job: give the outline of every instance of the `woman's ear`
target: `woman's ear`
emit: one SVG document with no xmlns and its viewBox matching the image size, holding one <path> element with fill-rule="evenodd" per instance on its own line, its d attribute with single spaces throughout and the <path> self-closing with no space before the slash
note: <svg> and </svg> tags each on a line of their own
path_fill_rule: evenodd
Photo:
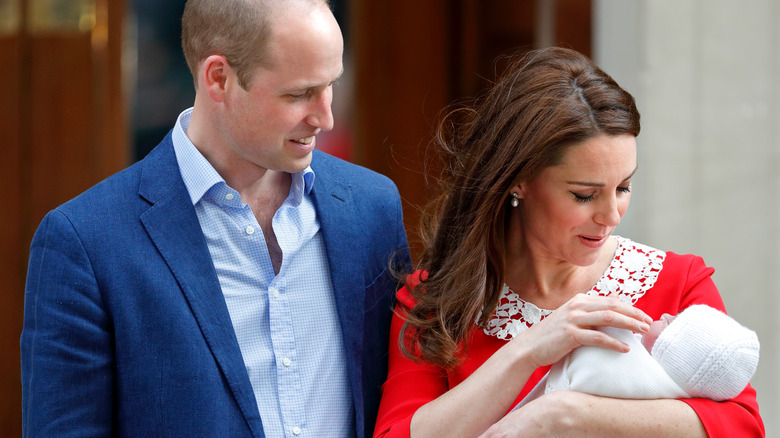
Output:
<svg viewBox="0 0 780 438">
<path fill-rule="evenodd" d="M 522 184 L 518 184 L 510 188 L 509 199 L 510 206 L 514 208 L 518 207 L 520 205 L 520 201 L 523 197 Z"/>
<path fill-rule="evenodd" d="M 228 76 L 233 73 L 226 59 L 220 55 L 211 55 L 202 62 L 199 77 L 200 85 L 212 100 L 216 102 L 223 102 L 226 94 L 226 87 L 228 80 Z"/>
<path fill-rule="evenodd" d="M 520 199 L 524 198 L 524 185 L 523 183 L 519 183 L 515 185 L 510 189 L 509 195 L 514 197 L 516 193 L 517 194 L 516 198 Z"/>
</svg>

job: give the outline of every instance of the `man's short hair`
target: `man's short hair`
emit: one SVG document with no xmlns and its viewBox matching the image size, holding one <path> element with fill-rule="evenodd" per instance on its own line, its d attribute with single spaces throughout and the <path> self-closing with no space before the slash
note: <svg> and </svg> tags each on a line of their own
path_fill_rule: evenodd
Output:
<svg viewBox="0 0 780 438">
<path fill-rule="evenodd" d="M 275 7 L 289 4 L 291 0 L 187 0 L 182 18 L 182 46 L 187 63 L 197 87 L 197 75 L 200 62 L 207 57 L 214 54 L 221 54 L 237 74 L 239 85 L 248 90 L 255 69 L 260 66 L 269 64 L 267 46 L 271 33 L 272 18 Z M 320 3 L 330 7 L 327 0 L 303 0 L 313 4 Z"/>
</svg>

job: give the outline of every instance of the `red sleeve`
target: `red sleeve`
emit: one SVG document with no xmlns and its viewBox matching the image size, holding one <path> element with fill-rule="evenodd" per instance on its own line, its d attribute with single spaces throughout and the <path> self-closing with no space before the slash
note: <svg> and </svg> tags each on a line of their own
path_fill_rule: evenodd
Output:
<svg viewBox="0 0 780 438">
<path fill-rule="evenodd" d="M 391 326 L 388 372 L 388 378 L 382 389 L 382 394 L 375 431 L 373 437 L 409 437 L 411 418 L 420 407 L 444 394 L 449 388 L 446 371 L 441 368 L 423 363 L 417 363 L 401 354 L 397 344 L 404 320 L 396 314 L 393 318 Z M 399 302 L 410 305 L 412 301 L 408 291 L 405 287 L 400 289 L 397 295 Z M 397 305 L 396 312 L 401 308 Z"/>
<path fill-rule="evenodd" d="M 676 314 L 694 304 L 705 304 L 725 312 L 724 303 L 711 277 L 714 269 L 706 266 L 702 258 L 690 255 L 680 255 L 668 252 L 661 272 L 653 288 L 637 301 L 636 306 L 656 320 L 662 313 Z M 709 437 L 713 438 L 747 437 L 765 437 L 764 425 L 759 413 L 755 390 L 749 384 L 743 392 L 733 399 L 722 402 L 717 402 L 707 399 L 688 399 L 682 400 L 693 408 L 701 420 Z"/>
</svg>

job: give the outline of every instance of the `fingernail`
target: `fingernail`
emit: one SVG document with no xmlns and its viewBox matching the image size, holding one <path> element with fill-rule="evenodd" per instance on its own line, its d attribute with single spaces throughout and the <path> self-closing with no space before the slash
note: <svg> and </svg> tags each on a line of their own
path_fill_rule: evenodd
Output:
<svg viewBox="0 0 780 438">
<path fill-rule="evenodd" d="M 645 332 L 649 331 L 650 326 L 649 325 L 645 323 L 641 323 L 640 326 L 640 331 Z"/>
</svg>

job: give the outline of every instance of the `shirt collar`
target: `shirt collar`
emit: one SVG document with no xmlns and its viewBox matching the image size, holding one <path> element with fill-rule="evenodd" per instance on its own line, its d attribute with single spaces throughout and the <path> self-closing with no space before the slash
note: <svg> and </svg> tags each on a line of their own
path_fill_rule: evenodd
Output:
<svg viewBox="0 0 780 438">
<path fill-rule="evenodd" d="M 181 113 L 178 117 L 172 133 L 172 140 L 177 160 L 183 180 L 194 206 L 214 186 L 220 184 L 226 184 L 224 180 L 205 157 L 201 153 L 190 140 L 186 134 L 191 118 L 193 108 L 189 108 Z M 310 195 L 316 176 L 310 166 L 302 171 L 292 174 L 291 194 L 294 205 L 300 205 L 304 195 Z"/>
</svg>

